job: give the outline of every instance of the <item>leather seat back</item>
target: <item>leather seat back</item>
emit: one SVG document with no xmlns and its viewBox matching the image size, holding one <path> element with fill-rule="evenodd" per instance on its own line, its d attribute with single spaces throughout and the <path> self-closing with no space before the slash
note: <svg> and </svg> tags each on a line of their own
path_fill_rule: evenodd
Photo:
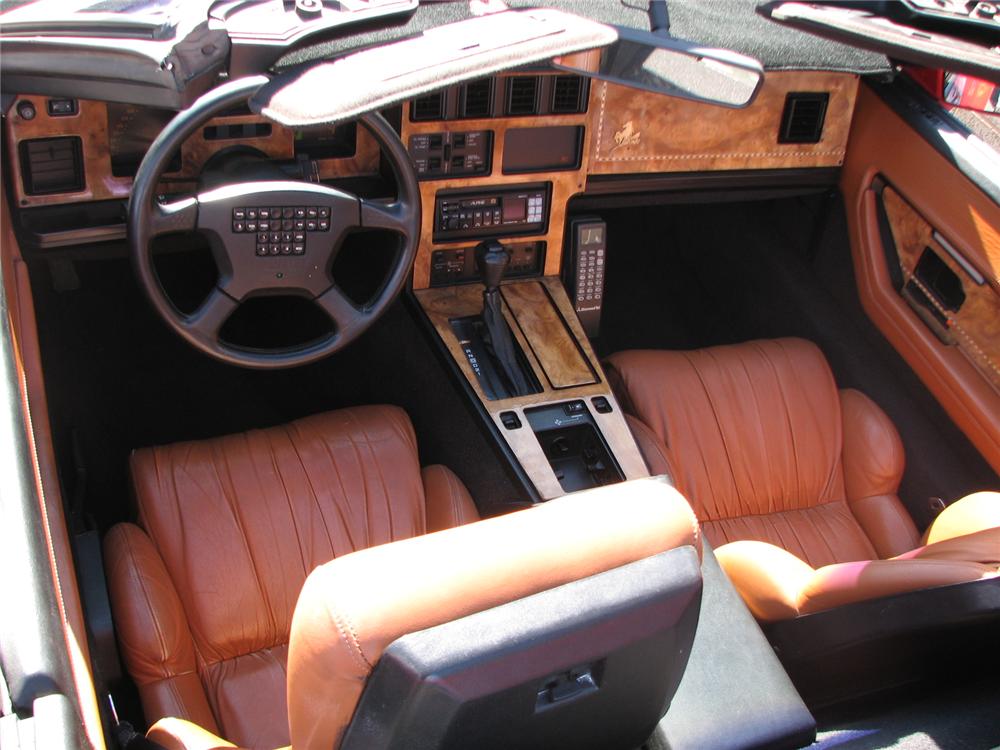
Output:
<svg viewBox="0 0 1000 750">
<path fill-rule="evenodd" d="M 385 650 L 399 637 L 421 631 L 678 548 L 689 547 L 691 565 L 700 592 L 700 545 L 698 525 L 686 500 L 663 479 L 642 479 L 568 495 L 528 509 L 457 528 L 363 551 L 333 561 L 315 570 L 305 584 L 295 612 L 288 665 L 289 714 L 292 744 L 295 748 L 338 748 L 370 675 Z M 606 614 L 603 627 L 609 630 L 596 640 L 576 638 L 579 648 L 573 654 L 589 653 L 592 660 L 606 656 L 616 638 L 626 637 L 627 625 Z M 461 692 L 460 679 L 449 673 L 435 675 L 440 704 L 448 705 L 444 694 Z M 528 704 L 508 715 L 510 732 L 514 721 L 536 713 L 534 701 L 545 674 L 536 675 Z M 650 660 L 664 659 L 657 669 L 662 680 L 671 669 L 684 670 L 666 652 L 648 656 Z M 675 647 L 687 655 L 694 629 L 678 632 Z M 568 611 L 559 627 L 572 633 L 574 616 Z M 688 590 L 674 606 L 690 607 L 692 593 Z M 515 675 L 527 668 L 516 660 L 505 669 Z M 665 610 L 642 618 L 659 622 L 669 616 Z M 480 637 L 503 642 L 502 635 L 486 632 Z M 420 706 L 430 715 L 436 712 L 432 701 Z M 619 720 L 629 712 L 616 709 L 611 715 Z M 574 609 L 585 612 L 590 602 L 579 602 Z M 497 696 L 477 694 L 479 702 Z"/>
<path fill-rule="evenodd" d="M 903 451 L 898 435 L 885 415 L 862 394 L 852 391 L 839 392 L 824 357 L 815 345 L 799 339 L 778 339 L 685 352 L 655 351 L 625 351 L 608 358 L 609 372 L 624 408 L 643 422 L 666 449 L 664 457 L 680 490 L 688 497 L 710 542 L 716 546 L 739 540 L 759 540 L 781 547 L 815 567 L 851 560 L 868 560 L 900 553 L 916 545 L 917 532 L 895 495 L 903 468 Z"/>
<path fill-rule="evenodd" d="M 148 720 L 170 715 L 186 718 L 245 747 L 276 747 L 287 744 L 286 674 L 292 614 L 302 586 L 313 568 L 356 550 L 423 534 L 427 529 L 425 498 L 414 433 L 406 413 L 394 407 L 370 406 L 321 414 L 277 427 L 210 440 L 137 450 L 132 457 L 132 474 L 140 522 L 148 537 L 132 525 L 120 525 L 107 534 L 105 549 L 112 601 L 124 658 L 140 692 Z M 473 519 L 474 511 L 452 522 Z"/>
</svg>

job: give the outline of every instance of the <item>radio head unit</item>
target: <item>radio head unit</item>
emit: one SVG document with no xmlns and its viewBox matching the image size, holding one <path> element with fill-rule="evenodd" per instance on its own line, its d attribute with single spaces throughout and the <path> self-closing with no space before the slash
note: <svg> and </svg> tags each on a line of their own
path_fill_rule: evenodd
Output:
<svg viewBox="0 0 1000 750">
<path fill-rule="evenodd" d="M 440 241 L 545 233 L 547 227 L 551 189 L 549 183 L 489 188 L 474 191 L 441 191 L 436 195 L 433 240 Z"/>
</svg>

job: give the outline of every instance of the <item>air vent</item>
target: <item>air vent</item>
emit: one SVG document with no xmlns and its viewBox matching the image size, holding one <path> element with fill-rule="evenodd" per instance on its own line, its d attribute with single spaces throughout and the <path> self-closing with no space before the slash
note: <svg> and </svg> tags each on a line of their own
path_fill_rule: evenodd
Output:
<svg viewBox="0 0 1000 750">
<path fill-rule="evenodd" d="M 564 114 L 581 113 L 586 110 L 584 98 L 585 87 L 583 78 L 575 75 L 555 76 L 553 87 L 551 110 L 551 114 Z"/>
<path fill-rule="evenodd" d="M 534 115 L 538 113 L 538 95 L 540 79 L 536 76 L 520 76 L 509 78 L 507 82 L 506 115 L 517 116 Z"/>
<path fill-rule="evenodd" d="M 435 93 L 423 96 L 416 99 L 412 102 L 410 115 L 411 121 L 422 121 L 439 120 L 444 119 L 444 114 L 445 92 L 441 91 Z"/>
<path fill-rule="evenodd" d="M 78 136 L 27 140 L 18 144 L 25 192 L 30 195 L 77 192 L 83 190 L 85 184 L 82 157 L 82 142 Z"/>
<path fill-rule="evenodd" d="M 816 93 L 795 92 L 787 94 L 778 140 L 779 143 L 818 143 L 821 138 L 829 97 L 829 93 Z"/>
<path fill-rule="evenodd" d="M 484 118 L 492 116 L 493 102 L 493 79 L 485 78 L 468 84 L 462 87 L 460 110 L 464 118 Z"/>
</svg>

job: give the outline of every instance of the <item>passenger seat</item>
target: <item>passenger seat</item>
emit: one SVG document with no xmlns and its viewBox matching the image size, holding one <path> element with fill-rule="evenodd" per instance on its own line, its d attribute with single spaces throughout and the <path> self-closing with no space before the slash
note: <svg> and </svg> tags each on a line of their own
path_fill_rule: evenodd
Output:
<svg viewBox="0 0 1000 750">
<path fill-rule="evenodd" d="M 688 498 L 718 559 L 758 620 L 777 621 L 881 596 L 996 576 L 1000 567 L 1000 493 L 982 492 L 963 498 L 945 509 L 922 537 L 896 494 L 905 464 L 901 439 L 887 415 L 868 397 L 854 389 L 838 390 L 826 360 L 815 344 L 799 339 L 778 339 L 687 351 L 624 351 L 608 358 L 609 374 L 652 474 L 670 474 L 679 490 Z"/>
</svg>

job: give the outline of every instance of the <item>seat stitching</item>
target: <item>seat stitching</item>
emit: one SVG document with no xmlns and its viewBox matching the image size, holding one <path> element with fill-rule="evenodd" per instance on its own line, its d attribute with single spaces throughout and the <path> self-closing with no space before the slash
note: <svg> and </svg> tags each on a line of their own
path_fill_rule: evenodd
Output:
<svg viewBox="0 0 1000 750">
<path fill-rule="evenodd" d="M 331 601 L 326 608 L 338 631 L 348 647 L 348 652 L 352 654 L 355 658 L 360 660 L 361 666 L 370 670 L 374 667 L 365 656 L 352 623 L 347 618 L 339 613 L 334 604 Z"/>
<path fill-rule="evenodd" d="M 340 496 L 343 502 L 348 502 L 348 493 L 344 483 L 339 464 L 329 443 L 324 437 L 320 437 L 320 442 L 329 458 L 334 471 L 334 475 L 340 488 Z M 354 550 L 360 549 L 353 537 L 351 525 L 339 501 L 334 500 L 332 505 L 341 521 L 350 546 Z M 335 557 L 337 552 L 333 537 L 330 533 L 325 514 L 320 505 L 320 511 L 323 518 L 329 541 Z M 318 501 L 318 495 L 315 490 L 312 477 L 307 471 L 307 480 Z"/>
<path fill-rule="evenodd" d="M 303 547 L 302 538 L 293 505 L 290 493 L 280 469 L 276 454 L 276 449 L 271 437 L 270 430 L 267 435 L 271 465 L 281 485 L 292 526 L 294 531 L 303 574 L 308 574 L 308 565 Z M 282 426 L 282 431 L 289 442 L 297 458 L 298 454 L 295 443 L 288 426 Z M 303 463 L 299 459 L 300 466 Z"/>
<path fill-rule="evenodd" d="M 239 531 L 239 535 L 248 556 L 252 573 L 260 596 L 264 604 L 271 622 L 272 633 L 277 634 L 277 629 L 269 601 L 257 569 L 257 563 L 250 544 L 242 518 L 239 512 L 238 503 L 234 502 L 222 481 L 218 462 L 214 459 L 211 464 L 219 479 L 219 483 L 226 505 L 228 506 Z M 212 448 L 219 447 L 226 475 L 229 481 L 229 488 L 233 484 L 231 468 L 229 462 L 229 451 L 221 451 L 221 444 Z M 243 433 L 237 437 L 245 444 L 248 455 L 251 455 L 251 463 L 256 474 L 256 462 L 252 460 L 252 454 L 249 441 L 250 433 Z"/>
<path fill-rule="evenodd" d="M 446 482 L 449 492 L 449 499 L 452 512 L 453 525 L 457 525 L 460 520 L 461 506 L 459 500 L 459 489 L 456 480 L 450 471 L 442 470 L 445 476 Z"/>
<path fill-rule="evenodd" d="M 701 460 L 702 468 L 708 480 L 708 487 L 711 495 L 713 516 L 718 512 L 719 506 L 717 495 L 712 479 L 713 473 L 710 469 L 706 460 L 704 447 L 699 430 L 692 429 L 688 431 L 693 435 L 698 448 L 698 455 Z M 687 352 L 682 352 L 682 355 L 687 362 L 689 367 L 698 380 L 715 420 L 715 425 L 719 432 L 724 448 L 726 440 L 722 432 L 722 427 L 719 423 L 719 417 L 712 402 L 712 396 L 698 367 Z M 692 419 L 690 414 L 685 407 L 685 415 L 690 423 Z M 726 447 L 726 461 L 729 462 L 729 451 Z M 729 468 L 730 478 L 732 478 L 732 464 Z M 685 405 L 690 402 L 685 400 Z"/>
<path fill-rule="evenodd" d="M 142 593 L 143 600 L 153 623 L 153 628 L 156 634 L 162 656 L 161 669 L 169 678 L 170 674 L 166 667 L 167 655 L 167 651 L 166 642 L 160 627 L 159 620 L 155 617 L 151 603 L 148 591 L 140 571 L 133 549 L 132 543 L 127 533 L 122 533 L 126 552 L 129 558 L 132 570 L 136 571 L 136 580 Z"/>
<path fill-rule="evenodd" d="M 346 430 L 346 437 L 351 446 L 355 456 L 362 481 L 364 497 L 363 499 L 364 519 L 364 527 L 365 547 L 372 546 L 371 528 L 368 499 L 369 495 L 368 484 L 368 478 L 358 445 L 352 429 Z M 350 422 L 358 423 L 353 413 L 349 411 L 345 415 Z M 345 502 L 349 502 L 349 499 L 345 493 Z"/>
<path fill-rule="evenodd" d="M 762 414 L 761 401 L 755 385 L 755 379 L 751 375 L 746 359 L 741 352 L 738 357 L 739 364 L 744 374 L 751 393 L 753 397 L 755 409 L 758 415 Z M 755 426 L 759 442 L 763 450 L 763 461 L 766 469 L 770 470 L 771 464 L 768 449 L 768 443 L 763 434 L 763 422 L 759 417 Z M 760 494 L 754 483 L 754 473 L 749 471 L 747 477 L 750 484 L 750 490 L 754 497 L 759 497 Z M 765 487 L 765 494 L 770 494 Z"/>
<path fill-rule="evenodd" d="M 396 540 L 393 519 L 393 510 L 391 502 L 389 489 L 382 471 L 382 465 L 380 460 L 374 449 L 372 440 L 364 424 L 359 421 L 360 428 L 365 440 L 365 444 L 374 464 L 382 491 L 389 524 L 389 540 Z M 404 443 L 409 443 L 405 435 L 400 435 L 403 439 Z"/>
<path fill-rule="evenodd" d="M 788 498 L 788 488 L 785 488 L 781 511 L 795 510 L 799 508 L 784 507 L 790 499 L 797 504 L 799 499 L 802 495 L 798 451 L 787 397 L 781 375 L 775 363 L 759 344 L 755 344 L 755 347 L 761 355 L 764 364 L 770 369 L 775 381 L 777 393 L 781 399 L 782 407 L 782 416 L 792 448 L 791 453 L 794 465 L 793 469 L 795 489 L 795 498 Z"/>
</svg>

